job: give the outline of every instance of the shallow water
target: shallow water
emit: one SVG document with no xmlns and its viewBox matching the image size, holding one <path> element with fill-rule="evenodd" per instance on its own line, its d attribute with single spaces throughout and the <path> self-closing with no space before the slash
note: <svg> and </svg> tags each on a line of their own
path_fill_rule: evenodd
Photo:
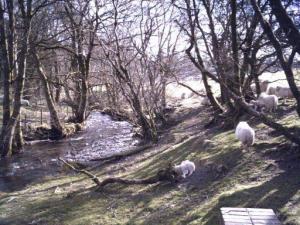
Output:
<svg viewBox="0 0 300 225">
<path fill-rule="evenodd" d="M 63 168 L 58 160 L 58 156 L 70 161 L 74 161 L 86 164 L 91 164 L 90 160 L 94 158 L 99 158 L 109 156 L 132 148 L 134 143 L 137 141 L 133 137 L 132 125 L 124 121 L 113 121 L 108 115 L 103 115 L 99 112 L 92 112 L 86 122 L 86 129 L 69 138 L 55 142 L 49 141 L 38 142 L 31 145 L 26 145 L 22 154 L 9 158 L 0 160 L 0 193 L 10 191 L 20 190 L 26 187 L 30 183 L 40 181 L 63 172 Z"/>
</svg>

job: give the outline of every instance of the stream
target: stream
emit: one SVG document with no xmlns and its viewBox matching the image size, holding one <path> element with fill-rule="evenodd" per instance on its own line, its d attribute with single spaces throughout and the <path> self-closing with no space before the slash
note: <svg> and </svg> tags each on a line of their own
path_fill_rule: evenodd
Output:
<svg viewBox="0 0 300 225">
<path fill-rule="evenodd" d="M 10 158 L 0 159 L 0 193 L 14 191 L 23 189 L 29 184 L 33 182 L 39 182 L 57 175 L 62 172 L 61 164 L 58 160 L 58 156 L 69 161 L 74 161 L 85 164 L 92 164 L 91 159 L 110 156 L 132 148 L 138 141 L 133 136 L 133 129 L 132 125 L 125 121 L 113 121 L 108 115 L 104 115 L 99 112 L 92 112 L 86 122 L 86 127 L 83 131 L 79 132 L 71 137 L 58 141 L 45 141 L 33 143 L 24 146 L 24 152 Z"/>
</svg>

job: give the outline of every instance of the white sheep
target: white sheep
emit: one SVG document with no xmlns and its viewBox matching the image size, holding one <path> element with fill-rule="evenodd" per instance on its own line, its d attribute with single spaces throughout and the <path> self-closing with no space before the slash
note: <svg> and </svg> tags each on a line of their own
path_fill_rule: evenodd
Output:
<svg viewBox="0 0 300 225">
<path fill-rule="evenodd" d="M 238 140 L 242 143 L 242 146 L 246 146 L 247 147 L 254 144 L 255 140 L 255 133 L 254 129 L 249 126 L 247 122 L 241 121 L 237 126 L 235 131 L 235 135 Z"/>
<path fill-rule="evenodd" d="M 293 94 L 290 88 L 290 87 L 277 86 L 275 92 L 276 96 L 283 98 L 293 98 Z"/>
<path fill-rule="evenodd" d="M 262 92 L 260 96 L 259 96 L 257 100 L 254 100 L 250 101 L 250 104 L 253 105 L 255 110 L 262 109 L 266 109 L 266 111 L 272 112 L 276 110 L 278 105 L 278 97 L 275 95 L 269 95 L 264 92 Z"/>
<path fill-rule="evenodd" d="M 30 102 L 29 101 L 25 99 L 21 99 L 21 105 L 24 106 L 30 106 Z"/>
<path fill-rule="evenodd" d="M 269 84 L 269 81 L 267 80 L 259 80 L 259 84 L 261 92 L 266 92 L 268 88 Z M 250 87 L 253 92 L 256 93 L 256 84 L 251 84 Z"/>
<path fill-rule="evenodd" d="M 185 161 L 182 161 L 180 165 L 175 165 L 174 167 L 174 171 L 175 173 L 183 178 L 187 178 L 185 177 L 188 176 L 193 175 L 191 174 L 195 171 L 195 167 L 196 168 L 194 163 L 188 160 L 183 160 Z"/>
<path fill-rule="evenodd" d="M 275 95 L 268 95 L 267 93 L 263 92 L 262 92 L 258 98 L 257 102 L 259 106 L 263 107 L 264 108 L 268 111 L 273 112 L 277 109 L 278 103 L 278 97 Z"/>
</svg>

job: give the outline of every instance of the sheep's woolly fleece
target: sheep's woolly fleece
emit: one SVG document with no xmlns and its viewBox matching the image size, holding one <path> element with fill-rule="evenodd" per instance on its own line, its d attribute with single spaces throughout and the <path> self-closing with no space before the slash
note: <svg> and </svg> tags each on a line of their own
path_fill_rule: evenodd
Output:
<svg viewBox="0 0 300 225">
<path fill-rule="evenodd" d="M 180 165 L 175 165 L 174 169 L 177 174 L 184 178 L 186 178 L 186 176 L 188 176 L 192 175 L 195 170 L 195 164 L 192 162 L 188 160 L 184 160 L 186 161 L 182 161 Z"/>
<path fill-rule="evenodd" d="M 244 121 L 240 122 L 239 123 L 236 128 L 235 133 L 236 136 L 238 140 L 242 142 L 243 145 L 249 146 L 254 144 L 255 138 L 255 131 L 249 126 L 247 122 L 242 122 Z"/>
</svg>

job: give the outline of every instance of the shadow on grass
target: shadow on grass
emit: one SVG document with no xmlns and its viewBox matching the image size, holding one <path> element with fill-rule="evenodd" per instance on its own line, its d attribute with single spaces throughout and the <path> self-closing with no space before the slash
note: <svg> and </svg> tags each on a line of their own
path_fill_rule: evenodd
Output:
<svg viewBox="0 0 300 225">
<path fill-rule="evenodd" d="M 220 207 L 241 207 L 270 208 L 277 212 L 296 194 L 300 187 L 300 181 L 294 178 L 298 177 L 299 171 L 289 171 L 281 174 L 266 182 L 259 186 L 235 192 L 233 194 L 220 197 L 217 204 L 211 209 L 209 211 L 203 219 L 205 221 L 204 225 L 218 224 L 221 220 L 220 215 Z"/>
</svg>

